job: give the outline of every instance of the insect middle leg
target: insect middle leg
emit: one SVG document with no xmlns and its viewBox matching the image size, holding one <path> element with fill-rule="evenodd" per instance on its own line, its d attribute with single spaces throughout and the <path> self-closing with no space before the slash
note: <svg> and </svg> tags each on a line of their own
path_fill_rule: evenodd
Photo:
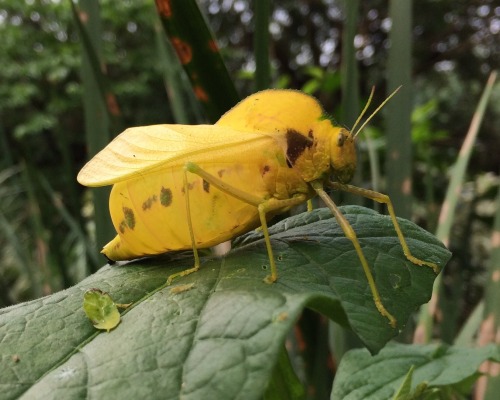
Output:
<svg viewBox="0 0 500 400">
<path fill-rule="evenodd" d="M 268 231 L 266 215 L 272 211 L 295 206 L 301 204 L 306 200 L 306 196 L 300 194 L 292 198 L 283 200 L 272 198 L 261 203 L 258 207 L 259 216 L 267 250 L 270 264 L 271 274 L 264 279 L 265 283 L 274 283 L 277 279 L 277 269 L 275 261 Z"/>
<path fill-rule="evenodd" d="M 189 190 L 187 176 L 187 172 L 186 167 L 183 172 L 183 183 L 185 195 L 185 201 L 187 220 L 188 228 L 193 251 L 194 257 L 194 267 L 174 274 L 170 275 L 167 280 L 167 285 L 170 285 L 173 279 L 184 276 L 188 275 L 199 270 L 200 266 L 200 261 L 195 239 L 191 213 L 190 208 L 189 194 Z"/>
<path fill-rule="evenodd" d="M 268 283 L 274 283 L 277 279 L 277 269 L 273 254 L 270 238 L 268 231 L 266 215 L 274 211 L 291 207 L 298 205 L 307 200 L 306 194 L 299 194 L 289 199 L 280 199 L 272 198 L 264 200 L 250 193 L 241 190 L 231 185 L 212 175 L 193 162 L 188 162 L 185 166 L 185 171 L 193 173 L 199 176 L 220 190 L 248 204 L 253 205 L 257 208 L 269 259 L 271 274 L 264 279 Z M 188 221 L 192 244 L 195 255 L 195 265 L 193 268 L 174 275 L 173 277 L 183 276 L 196 271 L 199 269 L 199 259 L 197 253 L 188 201 L 187 200 Z M 185 174 L 185 187 L 187 184 L 187 178 Z M 186 193 L 188 192 L 186 187 Z"/>
</svg>

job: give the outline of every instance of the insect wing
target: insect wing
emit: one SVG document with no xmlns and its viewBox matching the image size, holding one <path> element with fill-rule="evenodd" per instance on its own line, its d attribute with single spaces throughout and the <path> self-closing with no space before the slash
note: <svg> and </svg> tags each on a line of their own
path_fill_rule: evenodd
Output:
<svg viewBox="0 0 500 400">
<path fill-rule="evenodd" d="M 211 152 L 225 149 L 229 152 L 232 145 L 247 143 L 271 137 L 278 143 L 283 142 L 283 135 L 290 131 L 298 132 L 306 136 L 314 124 L 324 118 L 324 112 L 317 100 L 310 96 L 294 90 L 266 90 L 247 97 L 230 110 L 214 125 L 157 125 L 129 128 L 118 136 L 82 168 L 77 178 L 80 183 L 87 186 L 104 186 L 142 175 L 157 168 L 161 168 L 185 161 L 193 161 L 197 154 Z"/>
<path fill-rule="evenodd" d="M 104 186 L 142 175 L 157 168 L 167 167 L 175 163 L 182 163 L 182 161 L 192 161 L 196 155 L 218 150 L 230 149 L 230 146 L 257 140 L 266 140 L 266 137 L 259 133 L 247 132 L 239 132 L 227 126 L 207 125 L 155 125 L 130 128 L 119 135 L 83 167 L 76 180 L 86 186 Z"/>
</svg>

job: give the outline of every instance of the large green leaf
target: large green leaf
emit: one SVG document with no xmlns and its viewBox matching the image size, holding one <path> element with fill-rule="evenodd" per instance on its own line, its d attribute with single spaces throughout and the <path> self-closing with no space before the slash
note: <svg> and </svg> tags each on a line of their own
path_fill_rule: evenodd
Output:
<svg viewBox="0 0 500 400">
<path fill-rule="evenodd" d="M 405 260 L 389 219 L 365 208 L 350 206 L 342 209 L 357 233 L 369 263 L 373 266 L 376 281 L 385 306 L 398 318 L 399 328 L 394 330 L 376 310 L 364 275 L 352 246 L 326 209 L 320 209 L 283 220 L 270 229 L 280 276 L 277 283 L 270 285 L 263 282 L 268 262 L 261 232 L 252 232 L 236 240 L 236 248 L 223 258 L 203 258 L 200 271 L 175 281 L 171 288 L 163 285 L 170 274 L 192 265 L 192 254 L 188 252 L 170 256 L 105 267 L 76 286 L 51 296 L 5 309 L 0 311 L 0 389 L 5 399 L 21 396 L 49 398 L 163 398 L 206 399 L 259 398 L 264 391 L 287 333 L 304 307 L 310 307 L 345 325 L 349 325 L 374 353 L 403 327 L 410 313 L 429 297 L 435 276 L 431 268 L 415 266 Z M 109 333 L 96 332 L 82 309 L 83 293 L 90 288 L 97 288 L 110 294 L 116 303 L 135 303 L 122 314 L 122 322 Z M 402 228 L 415 255 L 443 266 L 451 255 L 433 236 L 407 221 L 401 220 Z"/>
<path fill-rule="evenodd" d="M 490 345 L 479 348 L 471 348 L 449 347 L 445 345 L 403 345 L 394 343 L 388 346 L 375 356 L 370 355 L 365 349 L 352 350 L 347 353 L 342 360 L 336 376 L 332 393 L 332 399 L 355 400 L 383 400 L 392 398 L 402 384 L 410 384 L 414 397 L 409 394 L 410 390 L 406 389 L 406 395 L 399 398 L 414 399 L 424 399 L 461 398 L 456 395 L 468 393 L 472 385 L 479 375 L 478 369 L 483 362 L 490 359 L 500 362 L 500 350 L 498 346 Z"/>
</svg>

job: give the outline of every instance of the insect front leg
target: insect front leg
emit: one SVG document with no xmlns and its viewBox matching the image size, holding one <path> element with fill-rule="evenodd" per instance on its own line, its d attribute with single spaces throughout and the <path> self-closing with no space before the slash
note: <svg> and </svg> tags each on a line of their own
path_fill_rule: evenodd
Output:
<svg viewBox="0 0 500 400">
<path fill-rule="evenodd" d="M 380 314 L 388 319 L 391 326 L 395 328 L 397 324 L 395 317 L 387 310 L 383 304 L 372 273 L 369 265 L 365 257 L 358 239 L 354 230 L 343 214 L 340 211 L 334 202 L 324 190 L 322 181 L 312 181 L 311 185 L 318 195 L 325 203 L 332 213 L 346 236 L 346 237 L 350 239 L 355 249 L 362 266 L 370 288 L 375 305 Z"/>
<path fill-rule="evenodd" d="M 411 263 L 421 266 L 426 266 L 432 268 L 437 275 L 439 272 L 439 267 L 434 263 L 421 260 L 412 255 L 397 220 L 392 202 L 388 196 L 384 194 L 367 189 L 361 188 L 355 186 L 343 184 L 336 182 L 329 182 L 329 186 L 336 190 L 339 190 L 361 196 L 386 205 L 391 219 L 401 245 L 405 256 Z"/>
<path fill-rule="evenodd" d="M 265 242 L 270 264 L 271 274 L 265 278 L 265 283 L 274 283 L 277 279 L 277 269 L 273 254 L 270 238 L 268 231 L 267 224 L 266 215 L 271 212 L 301 204 L 307 200 L 306 194 L 300 194 L 288 199 L 279 199 L 273 198 L 265 200 L 234 187 L 207 172 L 195 163 L 189 162 L 185 166 L 185 170 L 195 174 L 199 176 L 222 191 L 241 200 L 242 201 L 257 207 Z"/>
</svg>

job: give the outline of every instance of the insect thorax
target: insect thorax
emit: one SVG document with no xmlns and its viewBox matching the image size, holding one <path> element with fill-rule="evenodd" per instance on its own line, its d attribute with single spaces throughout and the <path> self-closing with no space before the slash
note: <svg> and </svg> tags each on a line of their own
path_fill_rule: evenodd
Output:
<svg viewBox="0 0 500 400">
<path fill-rule="evenodd" d="M 328 172 L 330 168 L 330 160 L 328 148 L 329 143 L 320 132 L 310 129 L 306 134 L 290 129 L 286 132 L 286 154 L 289 165 L 295 169 L 305 182 L 309 182 L 324 177 Z"/>
</svg>

